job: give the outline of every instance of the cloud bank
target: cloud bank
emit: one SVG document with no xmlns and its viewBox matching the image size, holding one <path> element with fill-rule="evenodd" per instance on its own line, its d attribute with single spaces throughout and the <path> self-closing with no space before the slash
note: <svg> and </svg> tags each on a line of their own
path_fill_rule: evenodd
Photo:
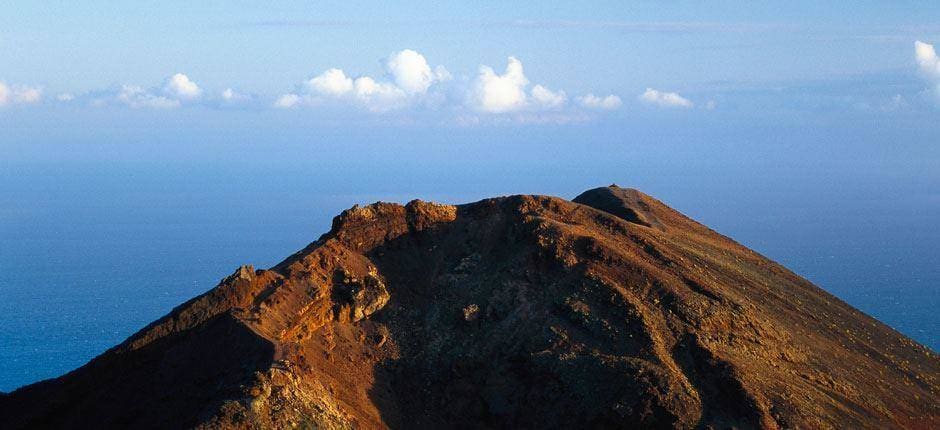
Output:
<svg viewBox="0 0 940 430">
<path fill-rule="evenodd" d="M 382 68 L 378 75 L 355 74 L 338 67 L 324 68 L 297 84 L 294 90 L 272 97 L 259 96 L 241 92 L 232 87 L 206 90 L 186 73 L 179 72 L 168 76 L 159 85 L 145 86 L 129 83 L 111 89 L 80 94 L 60 93 L 52 98 L 51 102 L 76 106 L 87 105 L 95 107 L 122 106 L 134 109 L 168 110 L 189 106 L 201 106 L 209 108 L 255 108 L 298 109 L 303 108 L 350 109 L 382 114 L 395 111 L 422 112 L 436 111 L 467 124 L 476 122 L 489 124 L 516 123 L 568 123 L 583 122 L 603 111 L 615 110 L 623 105 L 621 98 L 615 94 L 599 95 L 592 93 L 570 97 L 566 91 L 542 82 L 531 82 L 520 59 L 510 55 L 503 70 L 481 64 L 474 73 L 455 76 L 442 65 L 433 66 L 423 54 L 411 49 L 404 49 L 393 53 L 381 60 Z M 0 105 L 39 103 L 43 97 L 39 87 L 10 86 L 0 82 Z"/>
<path fill-rule="evenodd" d="M 641 104 L 667 109 L 699 109 L 704 112 L 718 109 L 718 103 L 706 97 L 694 101 L 678 93 L 650 88 L 627 100 L 615 94 L 592 92 L 571 94 L 536 76 L 529 76 L 521 58 L 508 56 L 505 65 L 500 67 L 483 64 L 463 74 L 452 75 L 443 65 L 433 66 L 423 54 L 410 49 L 393 52 L 381 61 L 382 68 L 374 75 L 351 73 L 339 67 L 326 67 L 297 84 L 293 92 L 281 92 L 278 96 L 243 93 L 233 87 L 204 88 L 186 73 L 173 73 L 152 87 L 130 83 L 104 90 L 81 93 L 59 92 L 46 96 L 42 87 L 0 82 L 0 106 L 27 105 L 44 103 L 77 106 L 122 106 L 134 109 L 174 109 L 187 106 L 226 109 L 302 108 L 331 109 L 330 114 L 355 114 L 362 110 L 379 114 L 404 111 L 405 115 L 388 115 L 389 120 L 413 120 L 408 115 L 438 112 L 441 117 L 464 124 L 543 123 L 573 123 L 598 118 L 631 102 L 631 107 Z M 925 97 L 940 104 L 940 59 L 934 45 L 920 40 L 914 42 L 914 60 L 918 75 L 924 79 L 928 90 L 920 92 L 921 104 L 916 103 L 914 92 L 853 104 L 858 109 L 883 112 L 910 111 L 923 106 Z M 720 85 L 708 91 L 728 92 L 728 88 Z M 590 76 L 582 76 L 583 84 L 591 84 Z M 814 100 L 821 98 L 818 94 L 811 94 Z"/>
<path fill-rule="evenodd" d="M 293 108 L 331 104 L 346 104 L 380 113 L 417 106 L 464 110 L 489 115 L 532 113 L 564 110 L 568 104 L 568 97 L 565 91 L 551 89 L 542 83 L 529 87 L 530 81 L 526 74 L 522 63 L 517 57 L 508 57 L 505 69 L 501 72 L 482 64 L 475 76 L 454 82 L 451 73 L 442 66 L 432 67 L 423 55 L 413 50 L 407 49 L 390 54 L 384 61 L 385 76 L 379 78 L 363 75 L 356 78 L 338 67 L 329 68 L 304 82 L 298 87 L 298 91 L 281 95 L 274 101 L 273 106 L 279 108 Z M 620 98 L 614 95 L 599 97 L 590 94 L 580 98 L 590 100 L 579 104 L 582 108 L 611 110 L 622 106 Z"/>
</svg>

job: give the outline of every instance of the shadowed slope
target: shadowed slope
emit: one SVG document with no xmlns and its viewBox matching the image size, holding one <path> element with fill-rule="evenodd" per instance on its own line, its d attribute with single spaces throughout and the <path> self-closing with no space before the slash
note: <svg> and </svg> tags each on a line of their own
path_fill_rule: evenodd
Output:
<svg viewBox="0 0 940 430">
<path fill-rule="evenodd" d="M 780 266 L 637 191 L 608 186 L 584 192 L 572 202 L 544 196 L 509 196 L 455 207 L 415 201 L 405 206 L 383 203 L 348 210 L 336 218 L 329 233 L 268 271 L 242 268 L 210 292 L 186 304 L 82 368 L 60 378 L 20 389 L 0 402 L 0 428 L 46 424 L 62 427 L 102 426 L 244 428 L 316 424 L 328 428 L 542 427 L 765 428 L 930 428 L 940 425 L 940 360 L 937 355 L 851 307 Z M 131 368 L 135 377 L 117 377 Z"/>
</svg>

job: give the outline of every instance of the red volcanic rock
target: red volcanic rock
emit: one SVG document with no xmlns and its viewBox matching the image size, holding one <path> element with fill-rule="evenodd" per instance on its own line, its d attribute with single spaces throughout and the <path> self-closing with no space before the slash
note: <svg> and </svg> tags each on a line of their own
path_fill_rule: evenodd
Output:
<svg viewBox="0 0 940 430">
<path fill-rule="evenodd" d="M 571 201 L 545 196 L 511 196 L 454 207 L 414 201 L 406 205 L 379 203 L 342 212 L 326 235 L 268 271 L 243 266 L 209 292 L 186 303 L 76 371 L 0 396 L 0 428 L 744 428 L 940 428 L 940 359 L 937 354 L 858 311 L 786 269 L 639 192 L 612 186 L 590 190 Z"/>
</svg>

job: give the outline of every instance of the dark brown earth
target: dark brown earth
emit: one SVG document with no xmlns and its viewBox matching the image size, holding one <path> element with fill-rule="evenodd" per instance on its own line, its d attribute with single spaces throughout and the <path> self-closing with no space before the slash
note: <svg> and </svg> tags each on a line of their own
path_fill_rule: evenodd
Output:
<svg viewBox="0 0 940 430">
<path fill-rule="evenodd" d="M 639 192 L 614 186 L 589 190 L 572 201 L 542 196 L 516 196 L 491 199 L 456 207 L 415 201 L 405 205 L 379 203 L 342 212 L 328 234 L 269 270 L 241 267 L 209 292 L 186 303 L 81 368 L 0 397 L 0 428 L 639 428 L 940 428 L 940 357 L 773 262 Z"/>
</svg>

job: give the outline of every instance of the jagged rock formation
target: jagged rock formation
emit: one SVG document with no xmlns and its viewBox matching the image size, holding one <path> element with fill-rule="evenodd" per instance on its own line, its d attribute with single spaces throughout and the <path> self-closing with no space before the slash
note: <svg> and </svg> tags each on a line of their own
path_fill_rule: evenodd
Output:
<svg viewBox="0 0 940 430">
<path fill-rule="evenodd" d="M 542 196 L 519 196 L 491 199 L 456 207 L 415 201 L 405 205 L 379 203 L 342 212 L 326 235 L 268 271 L 243 266 L 209 292 L 186 303 L 81 368 L 59 378 L 25 387 L 0 398 L 0 428 L 604 428 L 940 428 L 940 359 L 938 355 L 849 306 L 782 267 L 695 222 L 638 191 L 611 187 L 590 190 L 572 201 Z"/>
</svg>

